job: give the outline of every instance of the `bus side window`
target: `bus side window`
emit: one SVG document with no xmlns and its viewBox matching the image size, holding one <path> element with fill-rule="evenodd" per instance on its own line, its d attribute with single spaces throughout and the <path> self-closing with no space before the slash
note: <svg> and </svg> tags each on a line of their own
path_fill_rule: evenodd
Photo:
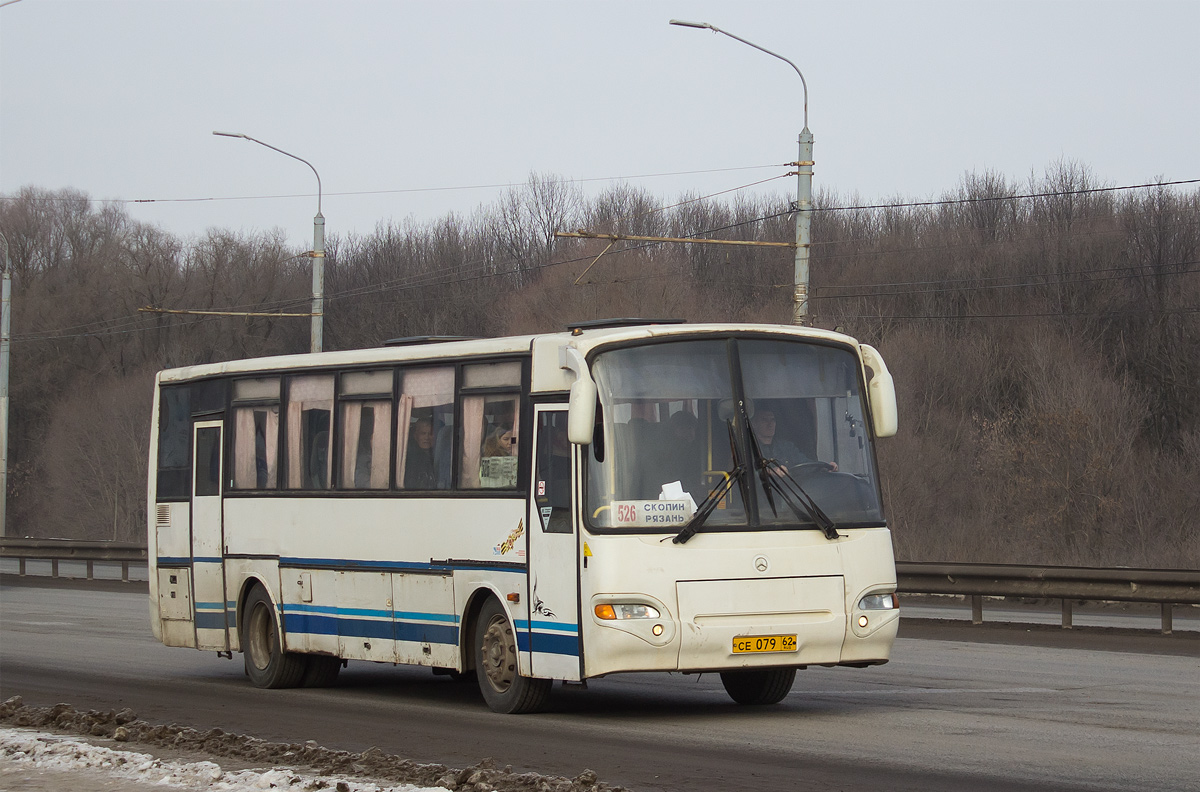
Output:
<svg viewBox="0 0 1200 792">
<path fill-rule="evenodd" d="M 544 533 L 572 533 L 570 512 L 571 502 L 571 464 L 572 448 L 567 435 L 567 412 L 542 412 L 539 423 L 538 430 L 537 464 L 534 478 L 536 482 L 535 495 Z"/>
<path fill-rule="evenodd" d="M 311 375 L 291 378 L 288 384 L 287 423 L 287 484 L 289 489 L 322 490 L 331 487 L 331 423 L 334 384 L 333 375 Z"/>
<path fill-rule="evenodd" d="M 276 489 L 278 482 L 279 378 L 260 378 L 235 381 L 233 385 L 233 451 L 232 484 L 235 489 Z"/>
<path fill-rule="evenodd" d="M 455 372 L 452 366 L 406 369 L 402 371 L 397 426 L 396 482 L 399 488 L 412 490 L 449 490 L 451 480 L 454 421 L 454 392 Z"/>
<path fill-rule="evenodd" d="M 377 371 L 358 371 L 342 373 L 339 378 L 339 433 L 340 452 L 339 485 L 345 489 L 387 489 L 389 478 L 393 372 L 389 369 Z"/>
<path fill-rule="evenodd" d="M 518 396 L 465 396 L 463 398 L 463 449 L 461 483 L 464 488 L 511 489 L 517 485 L 519 427 Z"/>
<path fill-rule="evenodd" d="M 191 468 L 190 451 L 191 438 L 190 407 L 190 386 L 165 386 L 160 390 L 158 448 L 156 496 L 158 500 L 189 497 L 190 492 L 189 484 Z"/>
<path fill-rule="evenodd" d="M 459 487 L 466 489 L 513 489 L 517 486 L 520 401 L 519 389 L 522 383 L 522 363 L 516 360 L 463 365 L 462 374 L 462 414 L 461 457 Z M 487 389 L 486 393 L 471 393 L 476 389 Z"/>
</svg>

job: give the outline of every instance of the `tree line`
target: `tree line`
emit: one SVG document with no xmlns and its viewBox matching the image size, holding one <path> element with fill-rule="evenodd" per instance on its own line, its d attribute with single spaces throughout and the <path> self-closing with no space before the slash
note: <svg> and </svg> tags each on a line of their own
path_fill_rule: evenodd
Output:
<svg viewBox="0 0 1200 792">
<path fill-rule="evenodd" d="M 1200 320 L 1200 191 L 1162 184 L 1131 190 L 1110 189 L 1079 163 L 1060 162 L 1021 182 L 990 172 L 969 174 L 934 201 L 892 199 L 870 208 L 857 196 L 817 193 L 813 221 L 811 312 L 817 326 L 840 329 L 880 348 L 896 378 L 901 414 L 900 435 L 879 445 L 883 487 L 899 559 L 1200 568 Z M 145 531 L 149 409 L 154 371 L 168 367 L 308 350 L 308 320 L 276 317 L 215 317 L 138 312 L 139 308 L 304 312 L 310 299 L 310 259 L 276 232 L 239 233 L 217 230 L 187 240 L 131 218 L 120 204 L 95 202 L 79 191 L 26 188 L 1 197 L 0 229 L 8 241 L 14 282 L 8 535 L 141 540 Z M 325 349 L 369 348 L 397 336 L 444 335 L 488 336 L 559 330 L 574 320 L 637 315 L 705 321 L 789 322 L 793 254 L 785 249 L 556 239 L 555 231 L 580 229 L 629 235 L 793 241 L 795 216 L 783 198 L 681 196 L 671 201 L 626 183 L 589 198 L 570 182 L 536 173 L 524 184 L 470 214 L 382 224 L 369 234 L 331 234 L 327 241 Z"/>
</svg>

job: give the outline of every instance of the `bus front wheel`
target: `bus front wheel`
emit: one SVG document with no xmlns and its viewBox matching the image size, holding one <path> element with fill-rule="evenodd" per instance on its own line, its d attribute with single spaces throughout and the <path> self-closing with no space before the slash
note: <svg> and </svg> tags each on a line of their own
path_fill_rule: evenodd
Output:
<svg viewBox="0 0 1200 792">
<path fill-rule="evenodd" d="M 281 688 L 296 687 L 302 680 L 307 669 L 306 657 L 282 651 L 280 633 L 273 604 L 263 588 L 256 585 L 247 599 L 243 613 L 241 642 L 244 655 L 246 672 L 253 684 L 261 688 Z"/>
<path fill-rule="evenodd" d="M 787 696 L 793 684 L 796 672 L 796 668 L 764 668 L 721 672 L 720 676 L 722 683 L 730 697 L 737 703 L 745 705 L 767 705 L 777 703 Z"/>
<path fill-rule="evenodd" d="M 543 708 L 549 695 L 552 683 L 550 679 L 536 679 L 521 675 L 518 669 L 516 637 L 512 624 L 497 599 L 489 599 L 484 605 L 476 622 L 474 646 L 476 675 L 481 692 L 489 708 L 499 713 L 514 714 L 534 712 Z"/>
</svg>

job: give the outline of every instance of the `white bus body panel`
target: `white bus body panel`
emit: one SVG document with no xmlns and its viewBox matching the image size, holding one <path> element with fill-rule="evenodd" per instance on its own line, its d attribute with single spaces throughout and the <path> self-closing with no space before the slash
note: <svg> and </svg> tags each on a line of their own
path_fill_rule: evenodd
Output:
<svg viewBox="0 0 1200 792">
<path fill-rule="evenodd" d="M 671 544 L 670 536 L 585 535 L 585 543 L 591 554 L 582 575 L 586 618 L 582 619 L 585 646 L 585 678 L 623 671 L 663 670 L 694 671 L 755 667 L 887 661 L 898 624 L 898 610 L 869 612 L 869 628 L 857 629 L 857 603 L 865 593 L 895 590 L 895 577 L 888 529 L 844 529 L 840 540 L 828 540 L 817 530 L 794 531 L 699 533 L 684 545 Z M 651 603 L 662 611 L 662 618 L 605 622 L 594 616 L 594 605 L 610 601 Z M 754 635 L 797 635 L 795 652 L 733 654 L 734 637 Z M 651 631 L 656 623 L 665 628 L 657 638 Z"/>
<path fill-rule="evenodd" d="M 242 592 L 249 578 L 261 579 L 282 610 L 284 641 L 286 650 L 336 655 L 348 659 L 419 664 L 461 669 L 459 646 L 462 616 L 472 593 L 485 586 L 507 605 L 517 629 L 528 629 L 525 590 L 525 502 L 518 499 L 446 498 L 232 498 L 225 499 L 225 525 L 229 592 Z M 523 673 L 530 673 L 527 637 L 521 659 Z M 519 604 L 506 603 L 507 594 L 515 594 Z"/>
</svg>

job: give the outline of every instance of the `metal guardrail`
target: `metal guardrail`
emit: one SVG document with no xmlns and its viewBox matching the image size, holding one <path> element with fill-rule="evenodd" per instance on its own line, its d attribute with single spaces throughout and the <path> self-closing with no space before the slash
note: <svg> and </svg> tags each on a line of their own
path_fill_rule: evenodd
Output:
<svg viewBox="0 0 1200 792">
<path fill-rule="evenodd" d="M 898 588 L 901 593 L 962 595 L 970 598 L 972 605 L 972 622 L 979 625 L 983 620 L 982 598 L 986 596 L 1062 599 L 1062 628 L 1072 628 L 1073 604 L 1079 600 L 1156 603 L 1161 605 L 1162 633 L 1172 633 L 1173 608 L 1174 604 L 1200 604 L 1200 571 L 1121 568 L 1101 568 L 897 562 Z"/>
<path fill-rule="evenodd" d="M 130 564 L 147 564 L 147 548 L 145 544 L 104 541 L 92 541 L 55 539 L 0 538 L 0 557 L 19 559 L 19 575 L 25 576 L 27 560 L 47 560 L 51 562 L 51 575 L 56 578 L 60 576 L 59 565 L 61 561 L 73 561 L 86 563 L 86 579 L 94 579 L 94 562 L 112 562 L 121 564 L 122 581 L 129 582 Z"/>
<path fill-rule="evenodd" d="M 1162 633 L 1169 634 L 1172 630 L 1173 606 L 1177 604 L 1200 605 L 1200 571 L 1121 568 L 1102 568 L 897 562 L 898 589 L 901 594 L 948 594 L 969 597 L 972 605 L 972 623 L 983 623 L 983 597 L 1019 597 L 1062 600 L 1062 628 L 1071 629 L 1074 603 L 1082 600 L 1096 601 L 1158 603 L 1161 607 Z M 147 546 L 135 543 L 54 539 L 26 539 L 0 538 L 0 557 L 19 559 L 19 575 L 26 575 L 26 560 L 50 560 L 54 577 L 59 577 L 59 561 L 86 562 L 88 579 L 93 579 L 93 563 L 99 561 L 120 562 L 123 581 L 129 581 L 129 564 L 145 564 L 147 557 Z"/>
</svg>

